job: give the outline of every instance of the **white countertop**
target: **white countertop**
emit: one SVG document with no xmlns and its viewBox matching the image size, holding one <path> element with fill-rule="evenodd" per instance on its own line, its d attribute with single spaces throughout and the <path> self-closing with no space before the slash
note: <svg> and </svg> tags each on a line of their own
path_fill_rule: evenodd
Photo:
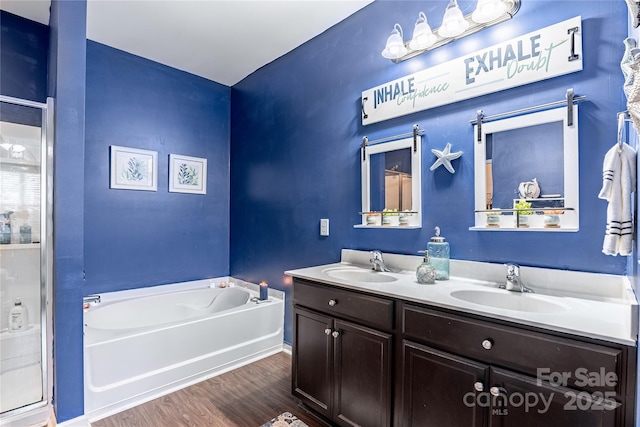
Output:
<svg viewBox="0 0 640 427">
<path fill-rule="evenodd" d="M 418 284 L 415 277 L 415 269 L 421 262 L 421 257 L 405 255 L 383 254 L 385 262 L 394 272 L 377 273 L 394 277 L 397 281 L 380 283 L 347 281 L 328 275 L 331 270 L 351 267 L 369 269 L 370 252 L 366 251 L 343 250 L 340 263 L 322 265 L 286 271 L 291 276 L 404 300 L 513 322 L 605 341 L 636 346 L 638 330 L 638 302 L 627 278 L 623 276 L 528 267 L 520 267 L 520 276 L 525 285 L 533 289 L 535 294 L 517 294 L 516 298 L 532 298 L 552 303 L 561 310 L 550 312 L 536 312 L 497 308 L 465 301 L 451 296 L 452 292 L 474 290 L 508 294 L 513 297 L 514 292 L 498 289 L 497 284 L 505 282 L 506 268 L 501 264 L 451 260 L 451 279 L 444 281 L 436 281 L 435 285 Z"/>
</svg>

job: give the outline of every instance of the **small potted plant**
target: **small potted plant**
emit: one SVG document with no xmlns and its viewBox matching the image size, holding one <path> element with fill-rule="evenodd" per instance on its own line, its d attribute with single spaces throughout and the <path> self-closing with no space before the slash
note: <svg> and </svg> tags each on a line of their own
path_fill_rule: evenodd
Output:
<svg viewBox="0 0 640 427">
<path fill-rule="evenodd" d="M 370 226 L 380 226 L 381 224 L 381 214 L 378 212 L 369 212 L 365 214 L 366 220 L 366 224 Z"/>
<path fill-rule="evenodd" d="M 529 227 L 528 222 L 529 224 L 529 215 L 533 215 L 533 211 L 531 209 L 531 203 L 523 199 L 519 199 L 517 203 L 514 205 L 514 209 L 516 209 L 517 220 L 516 224 L 520 227 Z"/>
<path fill-rule="evenodd" d="M 406 210 L 399 213 L 399 225 L 402 226 L 406 226 L 410 225 L 412 216 L 413 216 L 413 213 L 407 210 Z"/>
<path fill-rule="evenodd" d="M 486 221 L 487 227 L 492 227 L 496 228 L 500 227 L 500 220 L 501 210 L 498 209 L 494 209 L 491 211 L 486 212 Z"/>
<path fill-rule="evenodd" d="M 399 224 L 399 215 L 397 209 L 390 209 L 384 208 L 382 214 L 382 224 L 385 226 L 398 226 Z"/>
<path fill-rule="evenodd" d="M 560 228 L 560 215 L 564 213 L 565 210 L 559 209 L 555 210 L 546 211 L 544 217 L 544 228 Z"/>
</svg>

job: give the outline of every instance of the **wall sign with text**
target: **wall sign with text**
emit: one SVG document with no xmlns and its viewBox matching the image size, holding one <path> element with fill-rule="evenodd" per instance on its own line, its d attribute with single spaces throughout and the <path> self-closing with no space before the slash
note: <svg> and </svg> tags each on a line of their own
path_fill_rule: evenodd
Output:
<svg viewBox="0 0 640 427">
<path fill-rule="evenodd" d="M 570 19 L 522 36 L 421 71 L 362 92 L 362 124 L 366 125 L 451 103 L 583 70 L 581 16 Z"/>
</svg>

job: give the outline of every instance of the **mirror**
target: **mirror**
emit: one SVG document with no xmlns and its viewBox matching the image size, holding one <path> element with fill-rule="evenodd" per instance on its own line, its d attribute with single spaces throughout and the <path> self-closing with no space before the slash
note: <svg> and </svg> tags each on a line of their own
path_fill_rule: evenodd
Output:
<svg viewBox="0 0 640 427">
<path fill-rule="evenodd" d="M 384 209 L 401 211 L 402 210 L 412 210 L 412 196 L 411 149 L 409 148 L 374 154 L 369 157 L 370 165 L 370 209 L 373 211 L 383 211 Z"/>
<path fill-rule="evenodd" d="M 471 229 L 512 229 L 558 231 L 578 231 L 578 106 L 573 107 L 573 126 L 567 126 L 567 108 L 558 108 L 485 123 L 481 127 L 481 140 L 477 141 L 478 126 L 474 125 L 475 199 L 475 226 Z"/>
<path fill-rule="evenodd" d="M 421 217 L 420 213 L 421 201 L 421 136 L 417 135 L 415 145 L 413 137 L 365 146 L 361 151 L 362 175 L 362 222 L 355 227 L 377 227 L 386 226 L 393 227 L 416 228 L 421 226 Z"/>
</svg>

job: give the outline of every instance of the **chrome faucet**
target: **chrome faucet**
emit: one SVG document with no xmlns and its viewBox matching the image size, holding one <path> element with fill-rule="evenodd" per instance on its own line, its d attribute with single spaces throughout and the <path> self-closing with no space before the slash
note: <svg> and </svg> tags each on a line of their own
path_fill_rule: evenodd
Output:
<svg viewBox="0 0 640 427">
<path fill-rule="evenodd" d="M 83 308 L 84 310 L 88 310 L 93 304 L 101 303 L 101 299 L 100 295 L 97 295 L 93 294 L 95 295 L 91 295 L 85 296 L 83 298 Z"/>
<path fill-rule="evenodd" d="M 506 280 L 506 285 L 500 285 L 499 287 L 510 291 L 526 293 L 534 293 L 534 291 L 523 284 L 520 275 L 520 267 L 515 264 L 510 263 L 506 265 L 507 269 Z"/>
<path fill-rule="evenodd" d="M 371 252 L 372 256 L 373 257 L 369 260 L 372 264 L 372 270 L 382 272 L 388 272 L 392 271 L 384 264 L 381 251 L 375 250 Z"/>
</svg>

